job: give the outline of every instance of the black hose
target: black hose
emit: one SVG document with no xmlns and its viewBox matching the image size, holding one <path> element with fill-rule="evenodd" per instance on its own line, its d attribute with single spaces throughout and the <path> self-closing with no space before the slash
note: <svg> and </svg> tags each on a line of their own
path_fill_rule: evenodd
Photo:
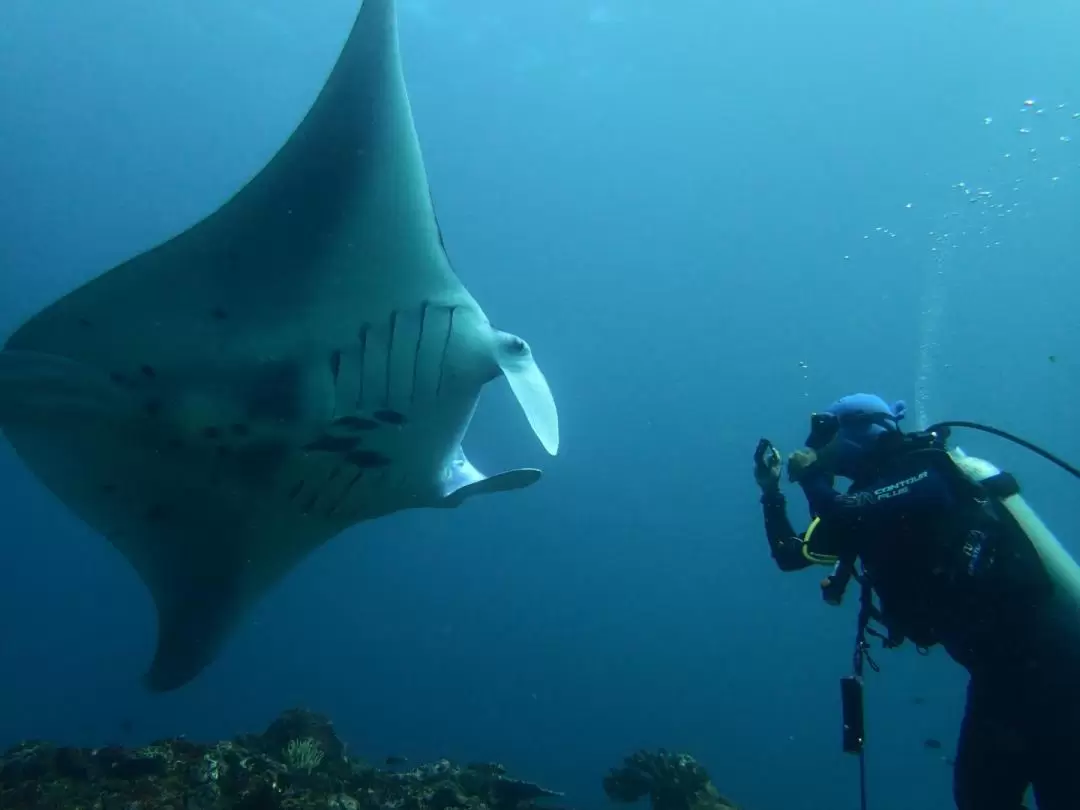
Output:
<svg viewBox="0 0 1080 810">
<path fill-rule="evenodd" d="M 935 424 L 928 428 L 928 432 L 943 432 L 946 436 L 949 428 L 960 427 L 974 429 L 994 435 L 1016 444 L 1035 453 L 1045 459 L 1053 463 L 1080 480 L 1080 469 L 1066 462 L 1052 453 L 1024 439 L 1000 429 L 973 421 L 946 421 Z"/>
</svg>

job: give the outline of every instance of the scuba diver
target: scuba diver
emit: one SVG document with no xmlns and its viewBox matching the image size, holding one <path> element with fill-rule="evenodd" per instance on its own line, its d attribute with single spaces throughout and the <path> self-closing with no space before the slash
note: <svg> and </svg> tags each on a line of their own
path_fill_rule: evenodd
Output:
<svg viewBox="0 0 1080 810">
<path fill-rule="evenodd" d="M 861 674 L 864 657 L 877 670 L 868 653 L 867 633 L 882 638 L 887 649 L 911 641 L 921 653 L 938 644 L 971 675 L 952 777 L 954 800 L 959 810 L 1022 810 L 1025 793 L 1032 787 L 1040 810 L 1078 810 L 1080 800 L 1080 615 L 1076 609 L 1080 575 L 1057 574 L 1044 548 L 1051 545 L 1076 568 L 1039 519 L 1021 502 L 1015 478 L 990 466 L 993 475 L 974 476 L 962 453 L 946 446 L 950 426 L 975 427 L 1030 448 L 1080 477 L 1080 472 L 1024 440 L 976 423 L 948 422 L 917 433 L 901 432 L 905 403 L 890 404 L 876 395 L 853 393 L 813 416 L 806 447 L 789 455 L 788 478 L 803 489 L 813 522 L 801 535 L 791 525 L 780 488 L 781 454 L 764 438 L 755 452 L 754 476 L 761 490 L 767 539 L 775 562 L 782 571 L 800 570 L 819 563 L 833 567 L 821 586 L 824 600 L 838 605 L 850 580 L 860 584 L 862 605 L 856 639 L 855 676 L 844 679 L 845 751 L 862 754 Z M 851 683 L 857 685 L 855 720 L 847 719 Z M 843 495 L 834 488 L 834 475 L 851 480 Z M 870 621 L 885 628 L 876 633 Z"/>
</svg>

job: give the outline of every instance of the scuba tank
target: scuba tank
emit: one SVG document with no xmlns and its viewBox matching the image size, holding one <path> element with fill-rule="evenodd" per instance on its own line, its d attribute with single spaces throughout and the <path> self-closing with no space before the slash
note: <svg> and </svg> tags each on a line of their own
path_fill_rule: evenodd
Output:
<svg viewBox="0 0 1080 810">
<path fill-rule="evenodd" d="M 995 493 L 993 487 L 989 488 L 989 493 L 1033 546 L 1054 587 L 1055 596 L 1080 615 L 1080 566 L 1021 495 L 1019 485 L 999 493 Z M 1000 469 L 987 460 L 967 455 L 961 448 L 957 447 L 948 451 L 949 456 L 960 471 L 972 482 L 985 487 L 987 481 L 999 480 L 1003 475 Z"/>
</svg>

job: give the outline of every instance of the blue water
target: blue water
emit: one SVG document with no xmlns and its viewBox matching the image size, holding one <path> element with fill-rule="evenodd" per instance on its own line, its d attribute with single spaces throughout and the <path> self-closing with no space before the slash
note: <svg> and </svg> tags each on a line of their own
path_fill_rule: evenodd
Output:
<svg viewBox="0 0 1080 810">
<path fill-rule="evenodd" d="M 935 418 L 980 418 L 1080 460 L 1074 404 L 1080 397 L 1076 220 L 1080 212 L 1080 64 L 1075 3 L 996 0 L 722 3 L 645 0 L 401 0 L 402 57 L 443 231 L 458 273 L 497 324 L 528 338 L 561 406 L 562 454 L 547 459 L 503 383 L 489 385 L 465 446 L 482 470 L 537 463 L 548 475 L 535 489 L 471 502 L 456 512 L 402 514 L 348 531 L 309 558 L 255 609 L 214 665 L 180 692 L 150 696 L 138 684 L 154 648 L 155 614 L 147 593 L 121 556 L 61 507 L 4 445 L 0 453 L 0 622 L 0 745 L 34 736 L 87 745 L 179 734 L 208 739 L 264 727 L 282 708 L 301 704 L 330 714 L 357 754 L 503 760 L 516 774 L 566 791 L 580 809 L 603 806 L 600 776 L 638 746 L 687 750 L 709 767 L 719 788 L 750 809 L 856 807 L 856 762 L 839 751 L 838 679 L 849 667 L 854 600 L 837 610 L 820 603 L 816 573 L 781 576 L 766 550 L 749 456 L 763 434 L 790 451 L 805 436 L 807 413 L 854 389 L 907 399 Z M 209 213 L 264 164 L 307 110 L 347 34 L 357 1 L 125 0 L 9 0 L 0 7 L 0 325 L 6 333 L 64 292 Z M 884 671 L 869 678 L 869 767 L 874 810 L 951 807 L 949 756 L 962 710 L 964 675 L 938 651 L 923 659 L 908 649 L 876 656 Z M 1040 460 L 978 436 L 962 444 L 1019 474 L 1029 498 L 1075 554 L 1080 552 L 1075 484 Z"/>
</svg>

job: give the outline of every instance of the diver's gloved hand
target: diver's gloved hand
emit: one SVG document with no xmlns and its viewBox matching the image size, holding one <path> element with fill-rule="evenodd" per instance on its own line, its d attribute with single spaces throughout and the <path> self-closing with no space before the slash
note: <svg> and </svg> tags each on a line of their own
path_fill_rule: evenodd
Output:
<svg viewBox="0 0 1080 810">
<path fill-rule="evenodd" d="M 803 478 L 806 473 L 817 461 L 817 455 L 814 450 L 807 448 L 803 448 L 792 453 L 788 459 L 788 477 L 789 481 L 797 483 Z"/>
<path fill-rule="evenodd" d="M 778 489 L 782 467 L 782 457 L 769 440 L 763 438 L 759 441 L 754 454 L 754 476 L 756 482 L 763 492 Z"/>
</svg>

